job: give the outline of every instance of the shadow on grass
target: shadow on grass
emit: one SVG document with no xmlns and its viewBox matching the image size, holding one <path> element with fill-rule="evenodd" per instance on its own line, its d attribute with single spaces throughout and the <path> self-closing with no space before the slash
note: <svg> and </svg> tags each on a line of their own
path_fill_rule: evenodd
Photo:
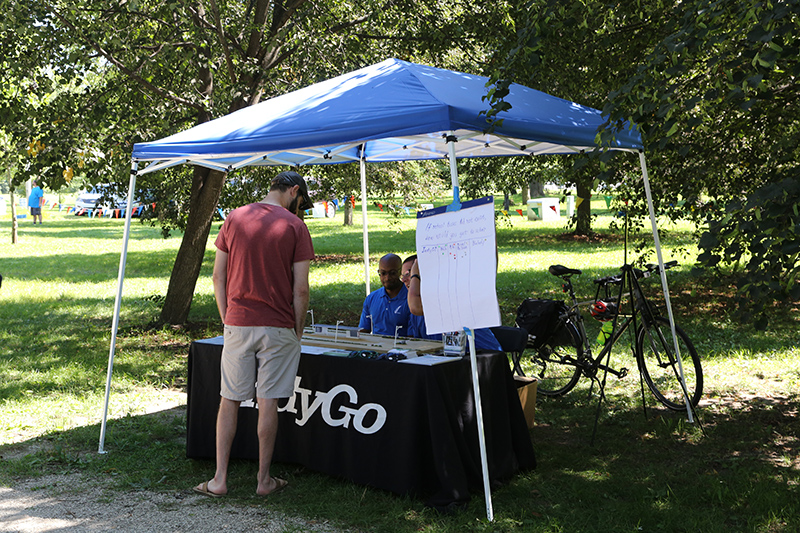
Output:
<svg viewBox="0 0 800 533">
<path fill-rule="evenodd" d="M 800 397 L 762 398 L 747 402 L 731 397 L 726 402 L 703 406 L 698 413 L 706 434 L 686 422 L 684 414 L 651 407 L 646 420 L 639 400 L 612 401 L 603 408 L 594 447 L 590 444 L 597 402 L 585 400 L 548 399 L 540 403 L 540 416 L 547 421 L 533 430 L 540 467 L 537 474 L 542 482 L 534 488 L 531 512 L 535 515 L 556 515 L 564 526 L 570 501 L 582 509 L 565 530 L 594 531 L 654 530 L 667 531 L 783 531 L 800 520 L 800 505 L 797 498 L 800 479 L 800 427 L 798 417 Z"/>
<path fill-rule="evenodd" d="M 109 352 L 111 319 L 102 315 L 108 311 L 106 301 L 94 298 L 63 298 L 41 302 L 4 303 L 0 315 L 4 324 L 12 334 L 3 336 L 0 351 L 0 374 L 5 377 L 0 382 L 0 400 L 16 400 L 30 395 L 45 396 L 50 393 L 85 394 L 95 389 L 98 383 L 104 383 Z M 188 353 L 189 340 L 170 331 L 168 342 L 160 340 L 160 332 L 156 330 L 123 329 L 117 339 L 114 373 L 115 381 L 173 386 L 180 385 L 185 377 L 185 359 Z M 142 306 L 152 310 L 152 302 L 136 301 L 126 303 L 131 307 Z M 210 328 L 199 328 L 204 332 Z"/>
<path fill-rule="evenodd" d="M 48 237 L 61 238 L 74 238 L 96 240 L 121 239 L 125 221 L 117 218 L 78 216 L 64 214 L 62 218 L 55 218 L 48 216 L 49 212 L 45 209 L 42 227 L 32 225 L 29 218 L 20 220 L 18 227 L 19 232 L 33 235 L 44 234 Z M 159 227 L 152 227 L 146 223 L 142 224 L 138 218 L 133 218 L 131 224 L 132 231 L 137 231 L 153 232 L 157 237 L 160 233 Z M 0 224 L 0 229 L 10 228 L 11 224 L 4 219 Z"/>
<path fill-rule="evenodd" d="M 603 413 L 595 446 L 589 444 L 594 416 L 594 401 L 561 399 L 540 402 L 536 425 L 531 432 L 538 458 L 537 470 L 517 476 L 493 494 L 495 523 L 486 524 L 482 494 L 476 493 L 466 511 L 446 516 L 438 515 L 417 501 L 320 475 L 297 465 L 274 464 L 273 474 L 290 479 L 291 490 L 267 503 L 271 509 L 374 531 L 632 531 L 790 531 L 800 520 L 800 447 L 798 417 L 800 397 L 762 399 L 713 405 L 700 410 L 706 434 L 687 424 L 682 415 L 653 408 L 646 420 L 637 401 L 611 399 Z M 112 477 L 121 491 L 145 489 L 183 492 L 213 474 L 213 462 L 185 459 L 185 409 L 179 408 L 109 421 L 106 443 L 107 455 L 97 455 L 98 424 L 57 433 L 24 443 L 0 447 L 0 473 L 5 480 L 60 471 L 77 471 L 91 476 Z M 252 505 L 256 462 L 235 460 L 231 466 L 231 495 L 226 501 L 235 505 Z"/>
</svg>

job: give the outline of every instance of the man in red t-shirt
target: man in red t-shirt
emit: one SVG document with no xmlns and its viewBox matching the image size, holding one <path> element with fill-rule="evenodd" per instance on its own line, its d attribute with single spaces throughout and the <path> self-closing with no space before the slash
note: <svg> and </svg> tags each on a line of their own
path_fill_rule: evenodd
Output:
<svg viewBox="0 0 800 533">
<path fill-rule="evenodd" d="M 269 476 L 278 423 L 277 400 L 294 395 L 294 383 L 300 356 L 300 346 L 309 300 L 309 266 L 314 254 L 310 233 L 298 214 L 311 206 L 306 183 L 297 172 L 286 171 L 273 178 L 269 193 L 262 201 L 238 208 L 228 215 L 215 242 L 217 248 L 213 276 L 214 292 L 224 327 L 224 342 L 221 366 L 221 397 L 216 429 L 216 469 L 214 478 L 195 487 L 193 491 L 216 498 L 227 493 L 227 472 L 231 447 L 236 432 L 239 404 L 255 396 L 258 406 L 259 467 L 256 492 L 259 496 L 274 493 L 288 485 L 285 480 Z"/>
</svg>

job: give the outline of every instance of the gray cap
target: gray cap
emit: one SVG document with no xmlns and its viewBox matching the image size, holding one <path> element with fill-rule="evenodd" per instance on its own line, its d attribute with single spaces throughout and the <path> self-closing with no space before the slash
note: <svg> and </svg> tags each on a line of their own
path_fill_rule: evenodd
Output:
<svg viewBox="0 0 800 533">
<path fill-rule="evenodd" d="M 299 206 L 301 210 L 307 210 L 313 208 L 313 203 L 310 198 L 306 182 L 302 176 L 296 172 L 292 171 L 285 171 L 280 173 L 273 179 L 273 183 L 290 185 L 291 186 L 298 185 L 300 194 L 304 197 Z"/>
</svg>

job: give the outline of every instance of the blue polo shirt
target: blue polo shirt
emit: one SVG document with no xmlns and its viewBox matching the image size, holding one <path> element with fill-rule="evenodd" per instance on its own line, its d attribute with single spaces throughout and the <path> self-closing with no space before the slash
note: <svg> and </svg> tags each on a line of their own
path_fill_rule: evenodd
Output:
<svg viewBox="0 0 800 533">
<path fill-rule="evenodd" d="M 391 298 L 387 295 L 383 286 L 368 295 L 364 302 L 359 324 L 359 329 L 363 329 L 379 335 L 395 336 L 395 326 L 402 326 L 397 332 L 397 336 L 409 337 L 409 319 L 411 315 L 407 301 L 407 288 L 403 284 L 397 297 Z"/>
<path fill-rule="evenodd" d="M 442 334 L 437 334 L 429 335 L 428 336 L 424 319 L 424 316 L 420 316 L 411 314 L 409 318 L 409 337 L 421 339 L 438 340 L 442 340 Z"/>
<path fill-rule="evenodd" d="M 498 351 L 502 351 L 502 348 L 490 328 L 480 328 L 474 330 L 476 348 L 477 350 Z"/>
</svg>

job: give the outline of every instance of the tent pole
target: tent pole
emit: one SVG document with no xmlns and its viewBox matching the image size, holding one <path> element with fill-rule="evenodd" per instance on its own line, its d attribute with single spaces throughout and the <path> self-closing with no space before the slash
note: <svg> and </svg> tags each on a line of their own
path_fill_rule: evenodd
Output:
<svg viewBox="0 0 800 533">
<path fill-rule="evenodd" d="M 118 279 L 118 286 L 115 303 L 110 344 L 104 405 L 98 451 L 101 454 L 107 453 L 104 448 L 111 384 L 116 343 L 116 338 L 118 330 L 123 285 L 132 214 L 132 205 L 138 167 L 138 160 L 132 159 L 126 211 L 126 220 L 124 228 L 123 245 L 120 260 Z"/>
<path fill-rule="evenodd" d="M 464 330 L 467 335 L 470 353 L 470 359 L 472 374 L 473 389 L 478 426 L 478 434 L 487 518 L 490 522 L 493 521 L 493 509 L 487 457 L 484 425 L 476 353 L 475 339 L 473 330 L 465 327 Z M 447 211 L 456 211 L 461 209 L 461 203 L 459 197 L 459 184 L 455 146 L 457 138 L 452 131 L 447 137 L 447 141 L 453 191 L 453 203 L 447 206 Z"/>
<path fill-rule="evenodd" d="M 675 352 L 678 357 L 678 365 L 689 423 L 694 423 L 693 415 L 685 379 L 675 325 L 664 264 L 663 257 L 652 198 L 644 153 L 640 149 L 639 154 L 640 164 L 642 171 L 642 175 L 656 250 L 662 287 L 663 291 L 672 335 L 674 343 Z"/>
<path fill-rule="evenodd" d="M 366 158 L 364 154 L 364 145 L 362 144 L 360 148 L 361 155 L 360 160 L 361 199 L 362 209 L 363 245 L 363 254 L 365 282 L 366 296 L 370 294 L 369 252 L 368 231 L 367 202 L 366 169 Z"/>
<path fill-rule="evenodd" d="M 481 397 L 480 392 L 479 378 L 476 355 L 476 348 L 474 332 L 471 328 L 463 328 L 467 335 L 470 354 L 473 388 L 478 426 L 479 448 L 480 452 L 486 510 L 488 520 L 493 522 L 493 509 L 488 467 Z"/>
<path fill-rule="evenodd" d="M 461 208 L 459 189 L 459 182 L 455 149 L 455 142 L 457 142 L 457 138 L 453 132 L 447 135 L 448 158 L 449 158 L 451 177 L 451 182 L 453 189 L 453 203 L 447 207 L 447 211 L 453 211 Z"/>
</svg>

